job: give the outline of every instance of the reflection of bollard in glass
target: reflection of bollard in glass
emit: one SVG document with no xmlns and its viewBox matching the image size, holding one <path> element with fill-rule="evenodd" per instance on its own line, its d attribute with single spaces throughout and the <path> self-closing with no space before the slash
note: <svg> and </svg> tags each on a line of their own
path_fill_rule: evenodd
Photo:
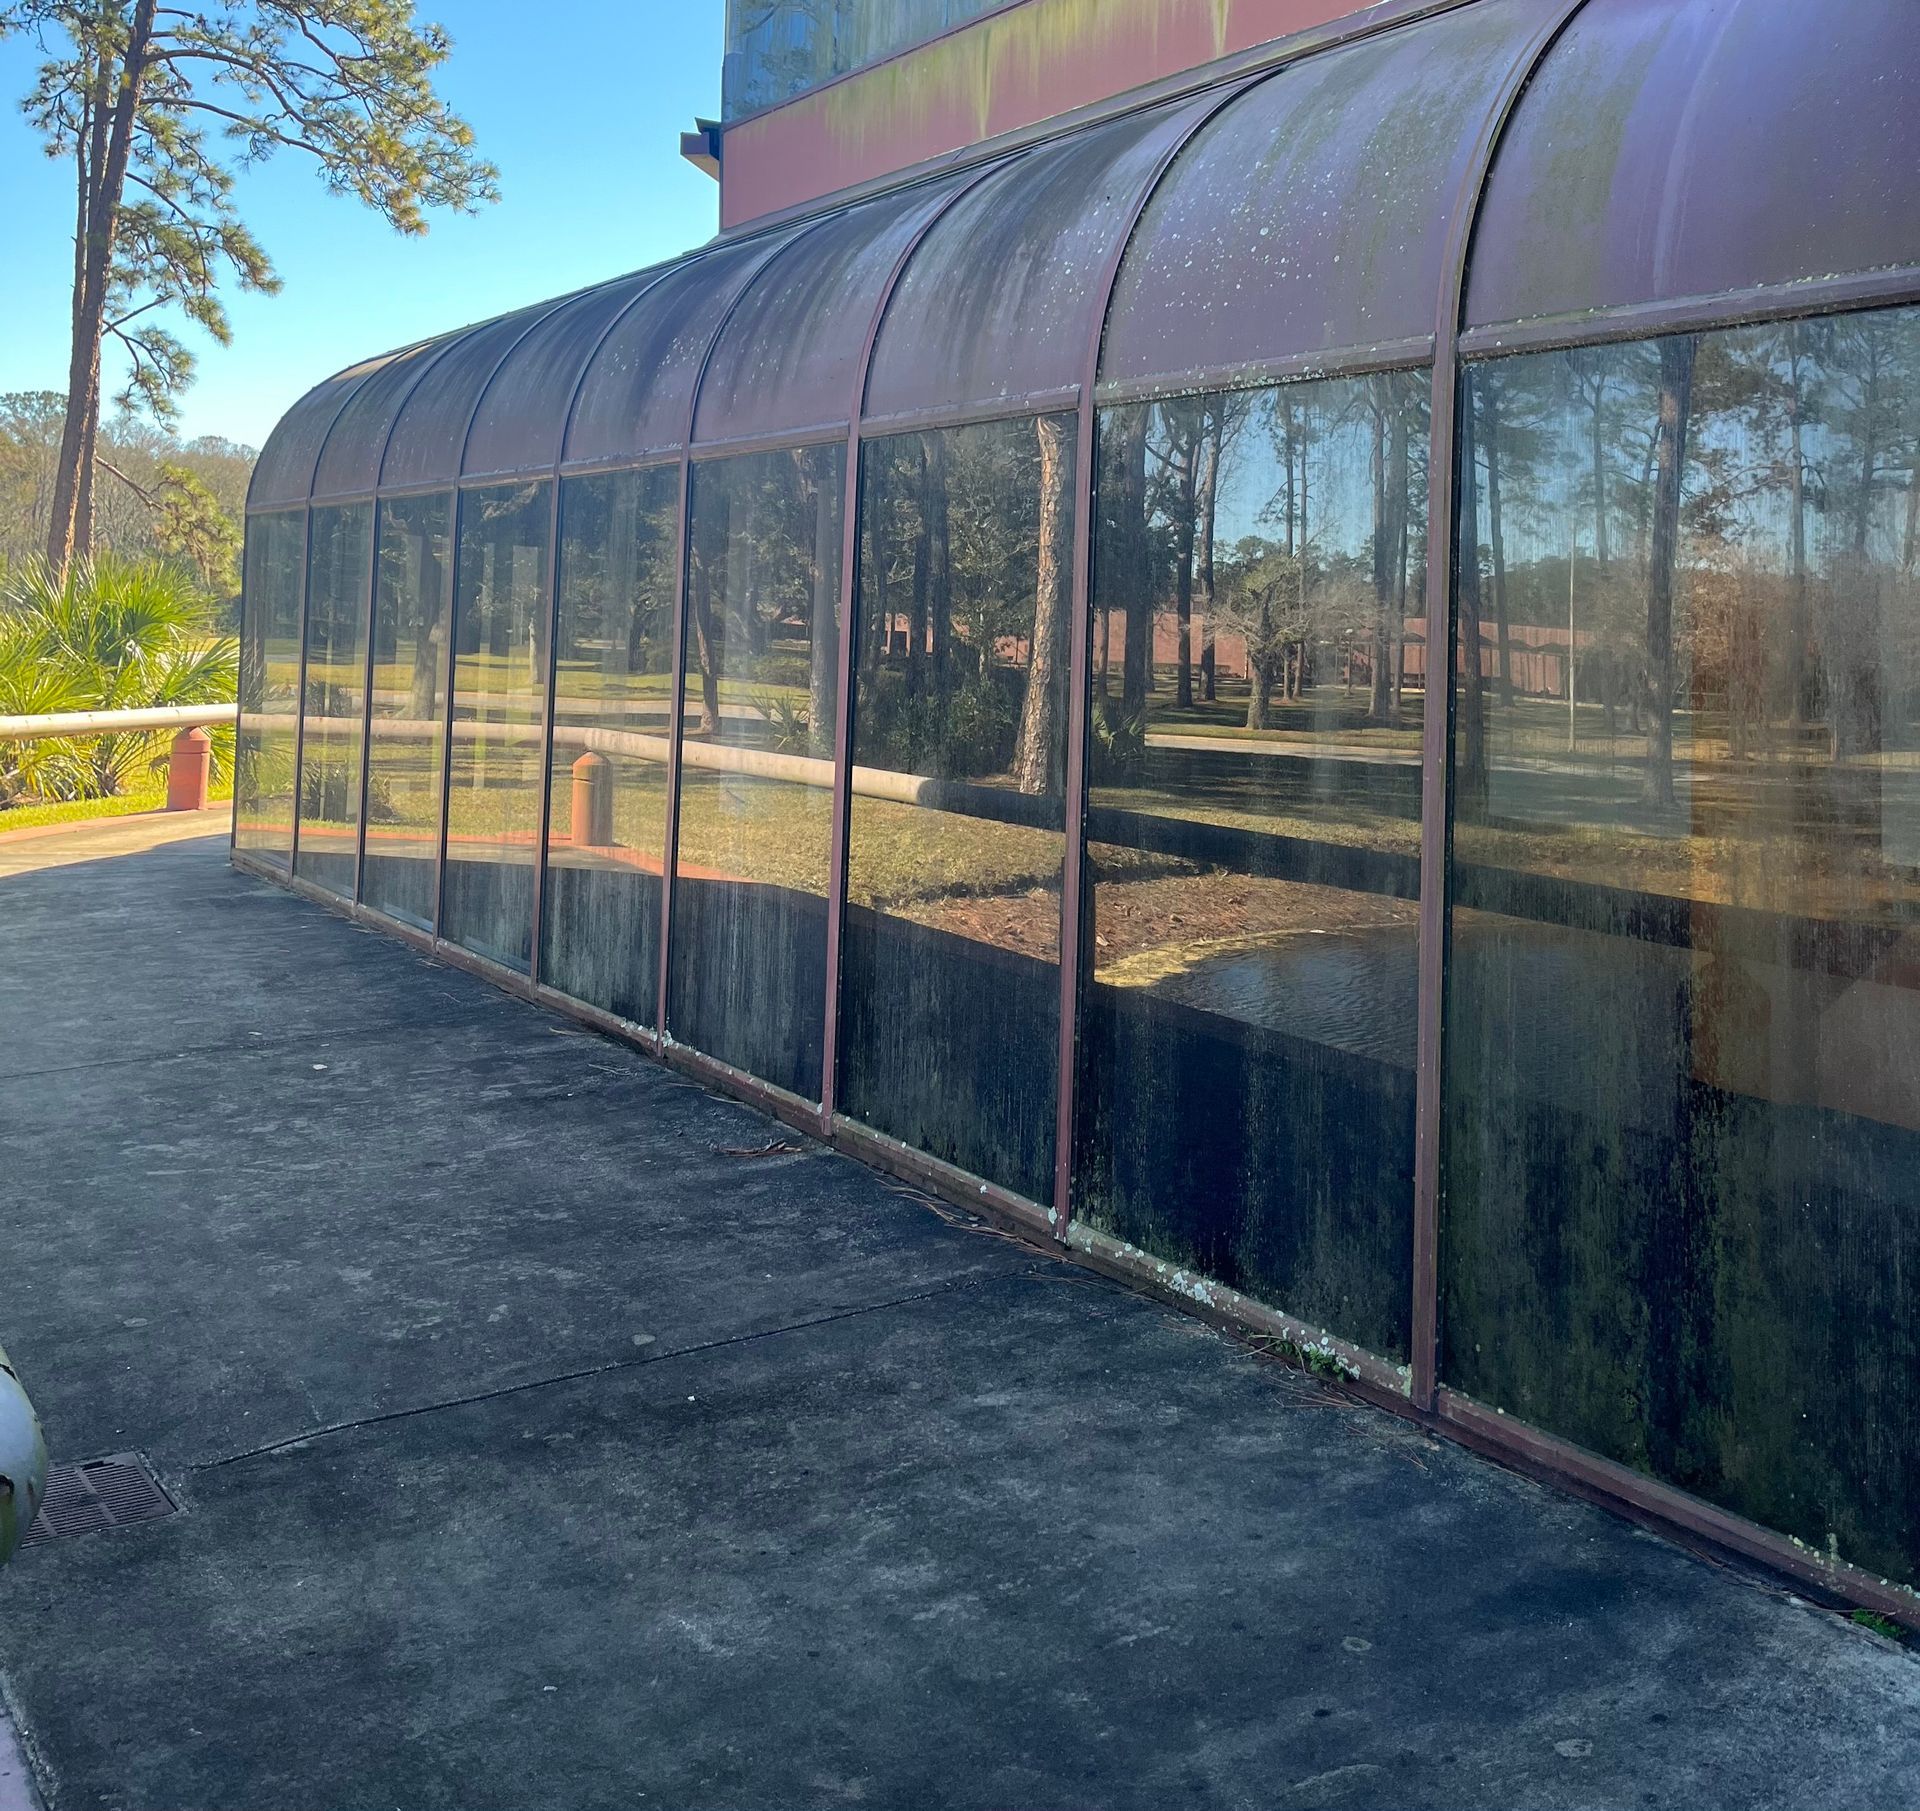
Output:
<svg viewBox="0 0 1920 1811">
<path fill-rule="evenodd" d="M 168 768 L 166 810 L 171 811 L 199 811 L 207 808 L 208 800 L 212 742 L 205 728 L 194 727 L 179 732 L 172 741 Z"/>
<path fill-rule="evenodd" d="M 575 846 L 606 847 L 613 843 L 614 774 L 611 762 L 599 753 L 589 752 L 579 757 L 572 765 L 571 840 Z"/>
</svg>

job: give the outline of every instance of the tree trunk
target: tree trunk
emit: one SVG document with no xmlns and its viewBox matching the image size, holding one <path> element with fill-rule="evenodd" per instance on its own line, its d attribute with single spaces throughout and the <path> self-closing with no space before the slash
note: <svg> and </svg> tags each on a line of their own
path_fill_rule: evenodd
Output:
<svg viewBox="0 0 1920 1811">
<path fill-rule="evenodd" d="M 1660 341 L 1661 376 L 1655 450 L 1655 490 L 1651 520 L 1647 597 L 1646 764 L 1642 795 L 1649 804 L 1669 806 L 1675 803 L 1672 737 L 1674 670 L 1673 601 L 1696 343 L 1689 335 Z"/>
<path fill-rule="evenodd" d="M 1130 719 L 1144 712 L 1151 685 L 1153 637 L 1153 586 L 1148 572 L 1146 458 L 1149 412 L 1144 406 L 1125 411 L 1121 442 L 1119 498 L 1121 567 L 1116 579 L 1125 614 L 1122 689 L 1123 713 Z"/>
<path fill-rule="evenodd" d="M 98 431 L 100 363 L 117 230 L 142 85 L 146 74 L 157 0 L 135 0 L 109 119 L 103 103 L 114 85 L 106 68 L 97 73 L 88 127 L 91 155 L 75 161 L 80 168 L 79 218 L 84 224 L 84 256 L 77 260 L 66 408 L 49 525 L 47 558 L 56 571 L 64 571 L 74 555 L 90 553 L 93 463 Z"/>
<path fill-rule="evenodd" d="M 1015 750 L 1014 775 L 1018 790 L 1025 794 L 1046 794 L 1062 790 L 1059 758 L 1063 742 L 1060 721 L 1062 657 L 1065 640 L 1071 533 L 1071 443 L 1067 421 L 1057 416 L 1042 416 L 1036 421 L 1040 458 L 1040 508 L 1033 633 L 1029 652 L 1028 681 Z"/>
<path fill-rule="evenodd" d="M 1471 818 L 1485 814 L 1489 793 L 1481 625 L 1482 616 L 1478 529 L 1477 393 L 1470 393 L 1469 405 L 1462 413 L 1459 456 L 1460 496 L 1456 569 L 1457 649 L 1455 656 L 1460 757 L 1456 785 L 1456 805 L 1460 815 Z M 1434 688 L 1444 682 L 1445 645 L 1430 622 L 1428 640 L 1428 710 L 1434 707 Z M 1449 532 L 1445 524 L 1433 524 L 1428 532 Z"/>
<path fill-rule="evenodd" d="M 1791 352 L 1789 361 L 1790 487 L 1791 597 L 1789 611 L 1788 683 L 1791 689 L 1788 713 L 1791 724 L 1804 723 L 1810 708 L 1808 681 L 1811 638 L 1811 615 L 1807 553 L 1805 463 L 1800 327 L 1789 328 Z"/>
<path fill-rule="evenodd" d="M 1176 550 L 1176 587 L 1177 657 L 1176 706 L 1188 710 L 1193 704 L 1192 671 L 1192 614 L 1196 536 L 1200 439 L 1197 433 L 1188 440 L 1182 459 Z"/>
<path fill-rule="evenodd" d="M 1489 382 L 1485 411 L 1485 452 L 1493 597 L 1496 631 L 1498 696 L 1502 707 L 1511 707 L 1513 697 L 1511 643 L 1502 508 L 1501 457 L 1501 422 L 1497 387 Z"/>
<path fill-rule="evenodd" d="M 1595 561 L 1600 573 L 1604 576 L 1610 557 L 1608 521 L 1608 503 L 1604 433 L 1604 408 L 1606 379 L 1603 373 L 1595 378 L 1590 420 L 1590 455 L 1594 493 L 1595 527 Z"/>
<path fill-rule="evenodd" d="M 808 730 L 809 751 L 815 758 L 830 759 L 834 754 L 837 704 L 839 622 L 837 618 L 840 527 L 831 478 L 824 478 L 815 489 L 814 506 L 815 524 L 811 564 Z"/>
<path fill-rule="evenodd" d="M 1212 411 L 1200 501 L 1200 541 L 1198 567 L 1199 599 L 1203 622 L 1201 657 L 1202 695 L 1210 703 L 1217 698 L 1215 614 L 1217 596 L 1215 554 L 1219 478 L 1224 438 L 1224 409 L 1218 406 Z"/>
<path fill-rule="evenodd" d="M 928 602 L 935 689 L 943 698 L 950 687 L 952 604 L 948 447 L 945 435 L 935 432 L 924 437 L 927 454 L 924 506 L 928 535 Z"/>
<path fill-rule="evenodd" d="M 1249 643 L 1250 694 L 1246 726 L 1249 730 L 1263 730 L 1267 727 L 1269 698 L 1272 684 L 1272 623 L 1271 610 L 1273 587 L 1269 585 L 1260 595 L 1256 622 Z"/>
</svg>

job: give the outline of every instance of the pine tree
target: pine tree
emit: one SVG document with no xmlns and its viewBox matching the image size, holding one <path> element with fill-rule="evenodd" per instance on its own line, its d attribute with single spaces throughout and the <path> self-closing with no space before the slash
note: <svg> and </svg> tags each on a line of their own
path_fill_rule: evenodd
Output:
<svg viewBox="0 0 1920 1811">
<path fill-rule="evenodd" d="M 472 130 L 433 92 L 432 76 L 451 48 L 439 27 L 415 23 L 412 0 L 218 0 L 197 8 L 163 8 L 154 0 L 0 0 L 0 31 L 31 34 L 46 54 L 22 108 L 52 157 L 73 165 L 76 196 L 69 373 L 46 551 L 56 570 L 90 549 L 103 352 L 111 342 L 131 361 L 127 393 L 165 422 L 193 372 L 193 354 L 162 322 L 171 309 L 225 345 L 231 330 L 218 288 L 229 276 L 244 290 L 271 293 L 279 287 L 272 263 L 234 205 L 235 174 L 287 149 L 312 159 L 329 191 L 357 198 L 406 234 L 421 233 L 432 206 L 472 210 L 497 196 L 496 171 L 474 155 Z"/>
</svg>

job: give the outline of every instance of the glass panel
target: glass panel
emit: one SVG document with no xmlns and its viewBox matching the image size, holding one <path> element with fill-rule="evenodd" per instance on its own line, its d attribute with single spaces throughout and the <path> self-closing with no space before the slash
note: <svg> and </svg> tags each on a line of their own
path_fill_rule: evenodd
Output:
<svg viewBox="0 0 1920 1811">
<path fill-rule="evenodd" d="M 294 821 L 302 599 L 306 538 L 304 510 L 250 517 L 247 528 L 239 699 L 241 716 L 236 745 L 234 848 L 284 868 L 291 859 Z"/>
<path fill-rule="evenodd" d="M 679 467 L 662 467 L 568 480 L 563 487 L 551 791 L 541 973 L 547 984 L 629 1021 L 651 1026 L 655 1012 L 672 688 L 672 639 L 679 536 Z"/>
<path fill-rule="evenodd" d="M 1920 309 L 1796 323 L 1503 361 L 1473 370 L 1463 465 L 1457 756 L 1442 1255 L 1443 1375 L 1475 1397 L 1892 1578 L 1920 1572 L 1920 1481 L 1909 1436 L 1920 1413 L 1920 775 Z"/>
<path fill-rule="evenodd" d="M 683 725 L 684 744 L 667 1027 L 678 1040 L 798 1095 L 816 1100 L 820 1093 L 837 631 L 845 451 L 838 443 L 704 463 L 693 471 Z"/>
<path fill-rule="evenodd" d="M 431 930 L 434 918 L 442 795 L 450 560 L 452 555 L 452 498 L 444 494 L 386 501 L 380 509 L 373 632 L 373 675 L 362 875 L 362 902 L 417 928 Z"/>
<path fill-rule="evenodd" d="M 314 510 L 309 554 L 300 800 L 301 823 L 296 872 L 346 899 L 353 897 L 360 811 L 366 646 L 373 515 L 371 503 Z"/>
<path fill-rule="evenodd" d="M 1090 751 L 1088 976 L 1083 988 L 1075 1208 L 1095 1226 L 1388 1356 L 1404 1357 L 1409 1337 L 1424 630 L 1414 602 L 1424 555 L 1428 378 L 1411 372 L 1186 398 L 1102 413 Z"/>
<path fill-rule="evenodd" d="M 863 451 L 860 623 L 838 1089 L 842 1110 L 921 1150 L 1036 1200 L 1051 1200 L 1057 1085 L 1060 903 L 1075 417 L 1059 415 L 870 441 Z"/>
<path fill-rule="evenodd" d="M 552 492 L 550 480 L 469 490 L 460 497 L 460 537 L 456 580 L 454 677 L 441 935 L 477 954 L 521 971 L 530 969 L 535 862 L 545 741 L 547 573 Z"/>
</svg>

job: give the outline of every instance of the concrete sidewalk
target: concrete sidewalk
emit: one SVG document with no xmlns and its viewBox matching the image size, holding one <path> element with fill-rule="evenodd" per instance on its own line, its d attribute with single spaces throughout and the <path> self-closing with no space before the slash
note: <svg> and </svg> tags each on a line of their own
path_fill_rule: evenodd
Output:
<svg viewBox="0 0 1920 1811">
<path fill-rule="evenodd" d="M 32 1547 L 0 1580 L 0 1676 L 53 1811 L 76 1807 L 958 1806 L 1911 1806 L 1920 1796 L 1920 1664 L 1908 1652 L 1346 1401 L 1180 1316 L 918 1199 L 619 1047 L 225 867 L 224 839 L 196 839 L 0 879 L 0 1023 L 7 1027 L 0 1322 L 63 1460 L 138 1449 L 185 1504 L 171 1520 Z"/>
</svg>

